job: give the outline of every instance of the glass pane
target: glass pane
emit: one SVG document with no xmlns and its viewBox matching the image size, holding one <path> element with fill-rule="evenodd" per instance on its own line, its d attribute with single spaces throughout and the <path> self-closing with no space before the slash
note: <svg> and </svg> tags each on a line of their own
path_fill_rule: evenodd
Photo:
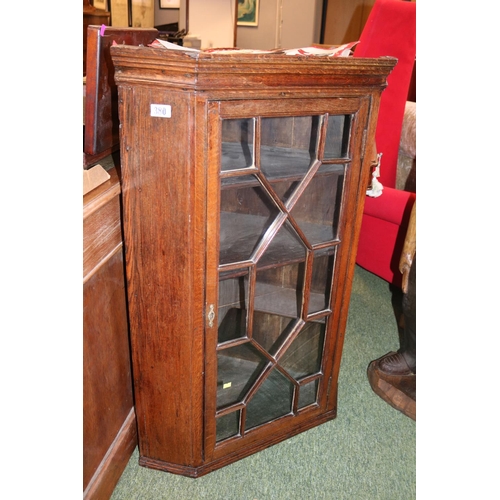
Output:
<svg viewBox="0 0 500 500">
<path fill-rule="evenodd" d="M 291 210 L 291 215 L 297 223 L 311 245 L 332 241 L 337 239 L 338 231 L 338 225 L 341 207 L 344 173 L 344 166 L 334 166 L 337 171 L 325 173 L 320 169 L 311 180 Z M 328 164 L 329 169 L 334 167 Z"/>
<path fill-rule="evenodd" d="M 299 186 L 302 179 L 297 180 L 286 181 L 274 182 L 272 184 L 272 188 L 278 198 L 284 203 L 293 195 Z"/>
<path fill-rule="evenodd" d="M 219 280 L 218 324 L 218 343 L 220 343 L 239 338 L 247 337 L 248 286 L 248 270 L 244 270 L 237 272 L 232 272 L 220 273 Z"/>
<path fill-rule="evenodd" d="M 317 392 L 319 384 L 319 380 L 317 378 L 316 380 L 300 386 L 299 391 L 298 408 L 300 409 L 311 404 L 316 403 L 317 397 Z"/>
<path fill-rule="evenodd" d="M 218 329 L 218 344 L 239 338 L 245 338 L 247 335 L 247 309 L 242 309 L 235 307 L 224 308 L 219 308 L 219 318 L 223 317 Z"/>
<path fill-rule="evenodd" d="M 234 411 L 234 412 L 221 416 L 216 419 L 216 440 L 217 442 L 239 434 L 240 411 Z"/>
<path fill-rule="evenodd" d="M 319 125 L 321 120 L 319 116 L 308 116 L 304 117 L 293 117 L 261 118 L 261 139 L 260 160 L 261 170 L 269 180 L 291 177 L 303 177 L 317 156 L 317 149 Z"/>
<path fill-rule="evenodd" d="M 250 259 L 255 248 L 272 223 L 281 212 L 254 176 L 234 177 L 241 183 L 236 186 L 231 185 L 221 190 L 220 239 L 220 252 L 219 261 L 221 265 Z"/>
<path fill-rule="evenodd" d="M 255 311 L 253 321 L 253 329 L 252 338 L 263 348 L 272 355 L 279 349 L 294 330 L 297 320 L 273 314 L 264 313 L 259 311 Z"/>
<path fill-rule="evenodd" d="M 316 402 L 320 381 L 327 315 L 330 299 L 346 168 L 351 121 L 350 115 L 331 116 L 310 116 L 222 120 L 222 156 L 220 194 L 220 220 L 217 379 L 217 409 L 231 412 L 216 418 L 216 442 L 242 435 L 245 431 L 292 413 L 295 402 L 301 409 Z M 319 162 L 320 137 L 326 138 L 323 153 L 325 161 Z M 312 272 L 306 274 L 306 263 L 310 263 L 312 257 Z M 246 419 L 240 428 L 240 418 Z"/>
<path fill-rule="evenodd" d="M 325 327 L 324 323 L 310 322 L 305 324 L 303 329 L 293 341 L 279 361 L 280 365 L 296 380 L 320 372 L 324 341 Z"/>
<path fill-rule="evenodd" d="M 304 260 L 306 256 L 306 248 L 303 242 L 291 224 L 288 221 L 283 224 L 267 247 L 258 261 L 258 265 L 260 268 L 265 267 L 269 267 L 273 265 L 278 264 L 284 261 L 291 261 Z"/>
<path fill-rule="evenodd" d="M 282 374 L 278 370 L 274 369 L 270 373 L 266 379 L 256 392 L 248 403 L 246 417 L 246 430 L 273 420 L 284 415 L 291 413 L 293 400 L 294 389 L 294 385 Z"/>
<path fill-rule="evenodd" d="M 258 351 L 249 343 L 239 345 L 218 351 L 217 398 L 217 410 L 230 405 L 241 401 L 266 366 L 266 361 Z"/>
<path fill-rule="evenodd" d="M 222 143 L 221 166 L 222 171 L 239 169 L 249 167 L 254 164 L 254 135 L 255 121 L 252 117 L 248 119 L 240 119 L 222 120 Z"/>
<path fill-rule="evenodd" d="M 303 284 L 305 269 L 305 262 L 299 262 L 257 272 L 255 296 L 255 309 L 264 312 L 275 314 L 289 318 L 297 318 L 301 317 L 302 302 L 303 294 Z"/>
<path fill-rule="evenodd" d="M 308 314 L 310 314 L 328 309 L 330 301 L 330 294 L 336 250 L 334 247 L 329 249 L 318 251 L 314 253 L 312 278 L 310 290 Z"/>
<path fill-rule="evenodd" d="M 351 119 L 350 115 L 329 115 L 327 129 L 324 156 L 325 159 L 331 159 L 346 158 L 348 154 L 348 144 L 349 140 Z"/>
</svg>

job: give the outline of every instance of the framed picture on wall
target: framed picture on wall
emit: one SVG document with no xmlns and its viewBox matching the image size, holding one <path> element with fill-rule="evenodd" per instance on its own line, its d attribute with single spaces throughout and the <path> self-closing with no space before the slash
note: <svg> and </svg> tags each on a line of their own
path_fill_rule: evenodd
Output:
<svg viewBox="0 0 500 500">
<path fill-rule="evenodd" d="M 180 0 L 159 0 L 159 5 L 160 9 L 179 9 L 180 7 Z"/>
<path fill-rule="evenodd" d="M 259 0 L 238 0 L 238 9 L 237 26 L 258 26 Z"/>
</svg>

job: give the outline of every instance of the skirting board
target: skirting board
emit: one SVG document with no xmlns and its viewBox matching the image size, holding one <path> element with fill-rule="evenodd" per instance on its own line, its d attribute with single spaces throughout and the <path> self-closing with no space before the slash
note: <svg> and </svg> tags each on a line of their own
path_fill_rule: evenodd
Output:
<svg viewBox="0 0 500 500">
<path fill-rule="evenodd" d="M 125 468 L 137 444 L 137 434 L 135 408 L 132 408 L 129 413 L 116 437 L 88 485 L 83 494 L 83 500 L 100 500 L 109 499 Z"/>
</svg>

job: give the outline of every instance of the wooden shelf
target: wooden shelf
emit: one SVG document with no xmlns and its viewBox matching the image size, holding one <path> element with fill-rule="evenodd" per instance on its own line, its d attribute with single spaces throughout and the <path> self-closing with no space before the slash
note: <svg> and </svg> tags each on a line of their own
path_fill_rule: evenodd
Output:
<svg viewBox="0 0 500 500">
<path fill-rule="evenodd" d="M 255 310 L 266 313 L 291 318 L 295 318 L 300 317 L 301 298 L 295 289 L 288 288 L 284 288 L 273 285 L 269 285 L 264 283 L 257 283 L 255 295 Z M 327 309 L 325 305 L 325 295 L 317 293 L 310 293 L 309 302 L 309 311 L 319 311 Z M 324 318 L 318 321 L 324 323 Z"/>
<path fill-rule="evenodd" d="M 306 174 L 315 160 L 315 156 L 307 151 L 299 149 L 262 146 L 260 162 L 261 168 L 269 182 L 301 180 Z M 244 158 L 243 146 L 238 143 L 223 143 L 222 148 L 221 171 L 222 178 L 221 189 L 243 186 L 261 185 L 256 178 L 252 180 L 249 176 L 233 175 L 235 170 L 254 166 L 253 159 L 246 154 L 247 161 L 243 162 L 237 160 Z M 320 167 L 316 175 L 335 174 L 343 175 L 345 164 L 349 162 L 350 158 L 340 158 L 333 160 L 329 160 Z"/>
<path fill-rule="evenodd" d="M 228 212 L 221 212 L 221 219 L 220 262 L 224 264 L 249 260 L 266 231 L 271 224 L 268 217 Z M 280 230 L 258 263 L 258 267 L 262 269 L 268 267 L 306 260 L 306 247 L 295 232 L 291 230 L 292 234 L 286 230 L 284 223 Z M 307 222 L 297 221 L 299 226 L 310 241 L 326 243 L 327 241 L 333 246 L 340 242 L 332 236 L 332 226 L 321 225 Z"/>
<path fill-rule="evenodd" d="M 302 298 L 296 290 L 291 288 L 287 288 L 270 284 L 256 282 L 254 310 L 260 312 L 277 316 L 294 319 L 301 316 L 301 310 Z M 325 294 L 311 292 L 309 298 L 309 308 L 310 314 L 320 311 L 324 311 L 329 308 L 325 302 L 326 298 Z M 219 308 L 224 310 L 233 309 L 239 309 L 241 306 L 239 300 L 228 304 L 219 304 Z M 324 323 L 324 318 L 319 318 L 316 322 Z M 244 324 L 240 324 L 240 331 L 244 332 Z"/>
</svg>

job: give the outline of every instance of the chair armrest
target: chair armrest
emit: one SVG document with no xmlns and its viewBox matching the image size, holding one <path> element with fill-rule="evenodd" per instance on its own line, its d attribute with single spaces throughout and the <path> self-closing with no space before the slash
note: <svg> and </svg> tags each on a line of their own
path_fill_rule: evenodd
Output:
<svg viewBox="0 0 500 500">
<path fill-rule="evenodd" d="M 365 197 L 364 213 L 371 216 L 397 225 L 401 225 L 403 221 L 408 218 L 414 202 L 416 198 L 416 194 L 410 192 L 388 187 L 384 187 L 382 195 L 377 198 Z"/>
</svg>

